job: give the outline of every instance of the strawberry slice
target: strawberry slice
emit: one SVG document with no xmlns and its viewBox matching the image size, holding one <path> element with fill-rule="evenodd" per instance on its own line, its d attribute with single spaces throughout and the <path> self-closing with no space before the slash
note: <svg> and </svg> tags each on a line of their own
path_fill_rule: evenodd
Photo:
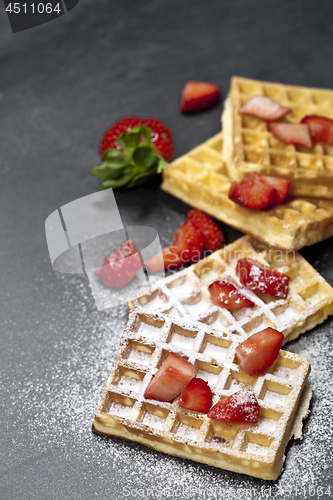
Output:
<svg viewBox="0 0 333 500">
<path fill-rule="evenodd" d="M 146 264 L 146 268 L 148 272 L 155 273 L 161 272 L 164 270 L 170 270 L 177 267 L 181 266 L 183 262 L 179 254 L 177 247 L 173 245 L 163 249 L 157 254 L 150 259 Z"/>
<path fill-rule="evenodd" d="M 188 81 L 183 89 L 181 97 L 181 111 L 184 113 L 189 113 L 201 111 L 205 110 L 215 105 L 220 100 L 221 94 L 220 87 L 216 84 L 207 82 L 197 81 Z"/>
<path fill-rule="evenodd" d="M 183 225 L 178 228 L 174 235 L 173 244 L 177 247 L 178 253 L 180 257 L 184 263 L 189 262 L 197 262 L 202 257 L 204 246 L 203 240 L 201 235 L 191 220 L 187 220 Z"/>
<path fill-rule="evenodd" d="M 190 381 L 194 376 L 195 368 L 193 364 L 174 354 L 175 353 L 171 353 L 162 364 L 148 385 L 143 396 L 146 398 L 167 402 L 172 401 Z"/>
<path fill-rule="evenodd" d="M 205 249 L 214 252 L 219 249 L 222 248 L 225 243 L 225 239 L 223 234 L 219 227 L 213 221 L 208 215 L 204 213 L 197 209 L 193 209 L 188 212 L 187 216 L 193 223 L 199 231 L 201 233 Z"/>
<path fill-rule="evenodd" d="M 333 145 L 333 120 L 326 117 L 314 115 L 306 115 L 300 122 L 306 124 L 309 126 L 311 136 L 313 141 L 320 141 L 329 144 Z"/>
<path fill-rule="evenodd" d="M 230 199 L 250 209 L 257 210 L 266 208 L 272 204 L 277 194 L 277 190 L 266 183 L 262 182 L 256 177 L 252 177 L 248 176 L 238 182 L 234 181 L 231 185 L 229 192 L 229 199 Z"/>
<path fill-rule="evenodd" d="M 212 404 L 212 393 L 210 388 L 207 382 L 201 378 L 192 378 L 190 382 L 182 389 L 180 397 L 178 404 L 183 407 L 204 413 L 208 412 Z"/>
<path fill-rule="evenodd" d="M 214 304 L 215 305 L 228 309 L 236 309 L 244 307 L 253 307 L 254 303 L 239 292 L 235 286 L 231 283 L 224 281 L 214 281 L 208 288 L 211 297 Z"/>
<path fill-rule="evenodd" d="M 133 240 L 128 239 L 109 254 L 105 259 L 102 268 L 94 273 L 98 278 L 102 279 L 106 287 L 117 289 L 121 289 L 127 285 L 138 271 L 142 268 L 142 262 L 136 246 Z"/>
<path fill-rule="evenodd" d="M 270 207 L 274 206 L 282 202 L 286 197 L 288 193 L 290 185 L 290 181 L 287 179 L 278 177 L 266 176 L 260 176 L 254 172 L 253 175 L 260 181 L 276 190 L 276 192 L 270 205 L 268 206 Z"/>
<path fill-rule="evenodd" d="M 274 100 L 262 95 L 256 95 L 247 101 L 239 110 L 239 114 L 248 114 L 262 119 L 268 121 L 272 120 L 276 120 L 290 113 L 292 109 L 282 106 Z"/>
<path fill-rule="evenodd" d="M 243 389 L 231 395 L 215 404 L 208 413 L 208 417 L 214 419 L 230 423 L 234 422 L 247 423 L 255 423 L 258 421 L 259 413 L 259 405 L 255 393 L 250 390 Z"/>
<path fill-rule="evenodd" d="M 269 128 L 273 135 L 279 140 L 285 143 L 290 144 L 295 144 L 304 146 L 308 148 L 312 147 L 312 141 L 310 133 L 309 126 L 305 123 L 283 123 L 273 122 L 269 124 Z"/>
<path fill-rule="evenodd" d="M 243 258 L 238 260 L 236 267 L 236 271 L 241 281 L 244 285 L 252 290 L 276 297 L 285 299 L 287 297 L 290 278 L 286 275 L 275 270 L 269 266 L 263 264 L 252 258 Z"/>
<path fill-rule="evenodd" d="M 237 346 L 235 350 L 239 366 L 243 369 L 244 372 L 251 376 L 256 376 L 264 374 L 273 363 L 278 356 L 280 350 L 284 339 L 284 334 L 272 328 L 269 327 L 252 335 Z"/>
<path fill-rule="evenodd" d="M 108 148 L 114 148 L 121 151 L 121 148 L 116 140 L 118 136 L 124 132 L 128 132 L 133 128 L 142 125 L 149 127 L 152 131 L 152 141 L 155 152 L 166 161 L 169 162 L 173 159 L 175 152 L 174 142 L 170 131 L 161 121 L 155 118 L 127 117 L 120 119 L 107 129 L 102 138 L 100 145 L 100 153 L 101 157 Z"/>
</svg>

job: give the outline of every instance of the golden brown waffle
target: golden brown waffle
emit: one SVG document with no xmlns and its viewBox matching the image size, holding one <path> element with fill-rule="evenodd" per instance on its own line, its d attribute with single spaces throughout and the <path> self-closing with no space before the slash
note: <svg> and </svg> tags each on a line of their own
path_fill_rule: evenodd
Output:
<svg viewBox="0 0 333 500">
<path fill-rule="evenodd" d="M 170 163 L 163 173 L 162 189 L 192 206 L 202 210 L 214 217 L 277 248 L 298 250 L 305 246 L 319 242 L 333 235 L 333 201 L 314 198 L 297 198 L 266 211 L 258 211 L 250 210 L 231 201 L 228 196 L 231 183 L 225 163 L 221 159 L 223 136 L 219 133 L 185 155 Z"/>
<path fill-rule="evenodd" d="M 230 180 L 240 180 L 246 175 L 253 171 L 263 175 L 283 177 L 290 179 L 290 194 L 297 196 L 306 196 L 322 198 L 333 198 L 333 146 L 319 142 L 314 143 L 312 148 L 283 143 L 274 137 L 269 130 L 267 121 L 248 115 L 240 115 L 238 111 L 242 105 L 255 95 L 264 95 L 291 109 L 291 113 L 280 121 L 295 123 L 299 123 L 304 116 L 314 114 L 333 118 L 333 91 L 313 88 L 293 86 L 234 77 L 231 81 L 230 91 L 225 103 L 222 121 L 224 144 L 222 156 L 227 165 Z"/>
<path fill-rule="evenodd" d="M 134 309 L 131 313 L 99 405 L 96 411 L 93 427 L 95 432 L 138 442 L 159 451 L 233 471 L 265 479 L 277 479 L 283 464 L 285 447 L 293 432 L 299 436 L 300 421 L 307 413 L 311 392 L 305 385 L 310 369 L 309 361 L 304 357 L 281 350 L 277 359 L 264 376 L 252 377 L 245 374 L 235 362 L 235 348 L 239 342 L 239 336 L 231 333 L 218 333 L 203 324 L 190 325 L 184 320 L 175 320 L 165 315 L 147 314 Z M 260 414 L 257 424 L 226 423 L 211 419 L 205 414 L 181 408 L 176 402 L 165 403 L 143 398 L 144 391 L 155 372 L 171 351 L 191 361 L 196 367 L 195 375 L 204 379 L 209 383 L 213 393 L 213 403 L 243 388 L 251 388 L 259 400 Z"/>
<path fill-rule="evenodd" d="M 285 337 L 284 343 L 294 339 L 324 321 L 328 316 L 333 314 L 333 289 L 301 255 L 293 251 L 285 252 L 272 248 L 247 236 L 239 239 L 195 264 L 158 282 L 148 290 L 141 292 L 129 300 L 128 309 L 137 308 L 146 313 L 162 313 L 175 318 L 183 318 L 190 322 L 206 324 L 220 334 L 224 332 L 240 336 L 240 341 L 257 331 L 270 327 L 282 332 Z M 238 259 L 243 257 L 253 258 L 289 276 L 290 278 L 288 295 L 286 299 L 280 299 L 254 292 L 243 286 L 236 275 L 235 269 Z M 231 282 L 248 298 L 256 305 L 251 308 L 244 308 L 232 311 L 216 306 L 212 303 L 208 289 L 209 284 L 217 280 L 225 280 Z"/>
</svg>

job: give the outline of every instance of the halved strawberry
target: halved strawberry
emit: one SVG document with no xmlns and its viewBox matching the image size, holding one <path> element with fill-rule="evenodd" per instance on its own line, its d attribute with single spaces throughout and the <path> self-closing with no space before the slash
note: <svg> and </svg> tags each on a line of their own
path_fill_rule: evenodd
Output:
<svg viewBox="0 0 333 500">
<path fill-rule="evenodd" d="M 231 185 L 229 192 L 229 199 L 230 199 L 250 209 L 254 210 L 267 208 L 274 200 L 277 194 L 277 190 L 266 183 L 262 182 L 256 177 L 248 176 L 238 182 L 234 181 Z"/>
<path fill-rule="evenodd" d="M 287 179 L 278 177 L 266 176 L 260 176 L 257 174 L 253 173 L 253 175 L 258 178 L 258 180 L 271 187 L 275 189 L 276 192 L 271 203 L 268 207 L 274 206 L 282 202 L 286 197 L 288 193 L 290 185 L 290 181 Z"/>
<path fill-rule="evenodd" d="M 128 239 L 109 254 L 105 259 L 101 269 L 95 271 L 95 276 L 103 280 L 106 287 L 117 289 L 120 289 L 127 285 L 142 266 L 141 257 L 133 240 Z"/>
<path fill-rule="evenodd" d="M 214 281 L 208 288 L 212 301 L 216 305 L 228 309 L 235 309 L 245 307 L 253 307 L 254 303 L 249 299 L 242 295 L 232 283 L 224 281 Z"/>
<path fill-rule="evenodd" d="M 194 224 L 199 231 L 201 233 L 205 249 L 214 252 L 219 249 L 222 248 L 225 243 L 225 239 L 223 234 L 219 227 L 218 227 L 208 215 L 197 209 L 193 209 L 188 212 L 187 216 Z"/>
<path fill-rule="evenodd" d="M 208 412 L 212 404 L 212 393 L 210 388 L 207 382 L 201 378 L 192 378 L 190 382 L 182 389 L 180 399 L 178 403 L 180 406 L 197 411 L 204 413 Z"/>
<path fill-rule="evenodd" d="M 269 266 L 263 264 L 252 258 L 243 258 L 238 260 L 236 267 L 236 271 L 241 281 L 244 285 L 252 290 L 276 297 L 285 299 L 287 297 L 290 278 L 286 275 L 275 270 Z"/>
<path fill-rule="evenodd" d="M 251 376 L 256 376 L 264 374 L 273 363 L 278 356 L 280 350 L 284 339 L 284 334 L 272 328 L 269 327 L 252 335 L 237 346 L 235 351 L 237 356 L 238 363 L 245 373 Z"/>
<path fill-rule="evenodd" d="M 146 263 L 146 267 L 147 271 L 152 273 L 156 273 L 160 272 L 164 270 L 170 270 L 177 267 L 181 266 L 183 262 L 180 256 L 176 246 L 173 245 L 162 249 L 159 253 L 154 256 Z"/>
<path fill-rule="evenodd" d="M 275 101 L 265 96 L 261 95 L 256 95 L 247 101 L 239 110 L 239 114 L 248 114 L 262 119 L 267 121 L 272 120 L 276 120 L 286 115 L 291 112 L 291 108 L 284 107 Z"/>
<path fill-rule="evenodd" d="M 121 148 L 116 140 L 118 136 L 124 132 L 128 132 L 133 128 L 142 125 L 149 127 L 152 131 L 152 141 L 155 152 L 166 161 L 169 162 L 173 159 L 175 152 L 174 142 L 170 131 L 161 121 L 155 118 L 125 117 L 117 121 L 107 129 L 102 138 L 100 145 L 100 155 L 102 156 L 105 151 L 109 148 L 114 148 L 121 151 Z"/>
<path fill-rule="evenodd" d="M 201 235 L 191 220 L 187 220 L 184 224 L 177 229 L 174 235 L 173 244 L 177 247 L 178 253 L 184 263 L 189 262 L 197 262 L 202 257 L 204 246 L 203 240 Z"/>
<path fill-rule="evenodd" d="M 273 122 L 269 124 L 269 128 L 273 135 L 279 140 L 285 143 L 290 144 L 296 144 L 304 146 L 308 148 L 312 147 L 312 141 L 310 133 L 309 126 L 305 123 L 283 123 Z"/>
<path fill-rule="evenodd" d="M 258 401 L 254 392 L 250 390 L 243 389 L 231 395 L 215 404 L 208 413 L 208 417 L 214 419 L 230 423 L 234 422 L 247 423 L 255 423 L 258 421 L 259 413 L 259 406 Z"/>
<path fill-rule="evenodd" d="M 333 120 L 326 117 L 315 115 L 307 115 L 302 119 L 301 123 L 307 124 L 309 127 L 311 136 L 313 141 L 320 141 L 329 144 L 333 145 Z"/>
<path fill-rule="evenodd" d="M 190 81 L 186 83 L 183 89 L 181 97 L 181 111 L 184 113 L 190 113 L 195 112 L 202 111 L 211 107 L 215 105 L 220 99 L 221 93 L 220 89 L 218 85 L 213 83 L 198 81 Z"/>
<path fill-rule="evenodd" d="M 178 356 L 173 353 L 170 353 L 151 380 L 145 391 L 144 396 L 146 398 L 167 402 L 172 401 L 190 381 L 194 376 L 195 368 L 193 364 Z"/>
</svg>

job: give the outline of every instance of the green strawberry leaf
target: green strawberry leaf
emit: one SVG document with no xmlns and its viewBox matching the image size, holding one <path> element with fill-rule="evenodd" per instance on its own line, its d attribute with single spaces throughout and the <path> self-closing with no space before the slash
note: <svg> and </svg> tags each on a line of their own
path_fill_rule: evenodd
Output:
<svg viewBox="0 0 333 500">
<path fill-rule="evenodd" d="M 151 167 L 158 161 L 158 157 L 154 152 L 152 148 L 148 146 L 139 146 L 133 153 L 132 158 L 134 163 L 138 168 L 142 169 L 146 169 Z"/>
</svg>

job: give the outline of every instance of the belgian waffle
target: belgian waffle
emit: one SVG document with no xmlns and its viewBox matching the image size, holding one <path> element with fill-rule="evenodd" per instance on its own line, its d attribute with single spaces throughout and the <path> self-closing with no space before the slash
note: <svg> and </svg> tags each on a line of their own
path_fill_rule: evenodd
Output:
<svg viewBox="0 0 333 500">
<path fill-rule="evenodd" d="M 224 332 L 239 336 L 240 342 L 252 334 L 267 327 L 273 327 L 285 335 L 284 343 L 290 341 L 324 321 L 329 315 L 333 314 L 333 289 L 301 255 L 292 251 L 285 252 L 272 248 L 246 235 L 195 264 L 179 272 L 162 279 L 149 289 L 141 292 L 130 299 L 128 309 L 136 308 L 147 313 L 162 313 L 175 318 L 184 318 L 189 322 L 197 322 L 207 325 L 219 333 Z M 254 292 L 243 286 L 235 272 L 237 260 L 243 257 L 253 258 L 289 276 L 290 278 L 288 295 L 286 299 L 280 299 Z M 209 284 L 217 280 L 225 280 L 231 282 L 248 298 L 256 305 L 252 308 L 244 308 L 232 311 L 216 306 L 212 303 L 208 289 Z"/>
<path fill-rule="evenodd" d="M 131 313 L 99 405 L 95 415 L 93 430 L 98 433 L 135 441 L 165 453 L 265 479 L 277 479 L 283 464 L 285 447 L 292 434 L 299 436 L 301 419 L 307 414 L 311 390 L 304 386 L 310 369 L 309 361 L 304 357 L 281 350 L 279 356 L 266 374 L 259 377 L 251 377 L 245 374 L 235 362 L 235 348 L 239 342 L 239 336 L 229 332 L 219 333 L 204 324 L 189 325 L 186 320 L 172 318 L 165 315 L 150 314 L 134 309 Z M 242 388 L 251 388 L 256 394 L 260 408 L 259 421 L 255 424 L 226 423 L 211 419 L 207 415 L 180 407 L 176 402 L 166 403 L 144 398 L 143 394 L 151 378 L 171 351 L 194 363 L 196 370 L 195 375 L 206 380 L 212 389 L 214 403 Z"/>
<path fill-rule="evenodd" d="M 305 246 L 319 242 L 333 235 L 333 201 L 315 198 L 304 198 L 296 197 L 267 211 L 258 211 L 250 210 L 233 202 L 228 196 L 231 183 L 226 165 L 221 159 L 223 136 L 219 133 L 183 156 L 170 163 L 163 173 L 162 189 L 192 206 L 202 210 L 227 224 L 232 226 L 245 233 L 249 233 L 254 237 L 278 248 L 298 250 Z"/>
<path fill-rule="evenodd" d="M 225 103 L 224 111 L 222 117 L 222 125 L 224 137 L 223 158 L 227 165 L 230 180 L 240 180 L 247 174 L 253 171 L 263 175 L 283 177 L 290 180 L 290 194 L 297 196 L 306 196 L 322 198 L 333 198 L 333 146 L 319 142 L 314 143 L 312 148 L 284 143 L 275 138 L 269 130 L 267 122 L 256 117 L 238 114 L 239 108 L 255 95 L 264 95 L 291 109 L 290 114 L 280 121 L 295 123 L 299 123 L 304 116 L 313 114 L 333 118 L 333 91 L 321 89 L 293 86 L 234 77 L 231 81 L 230 91 Z"/>
</svg>

